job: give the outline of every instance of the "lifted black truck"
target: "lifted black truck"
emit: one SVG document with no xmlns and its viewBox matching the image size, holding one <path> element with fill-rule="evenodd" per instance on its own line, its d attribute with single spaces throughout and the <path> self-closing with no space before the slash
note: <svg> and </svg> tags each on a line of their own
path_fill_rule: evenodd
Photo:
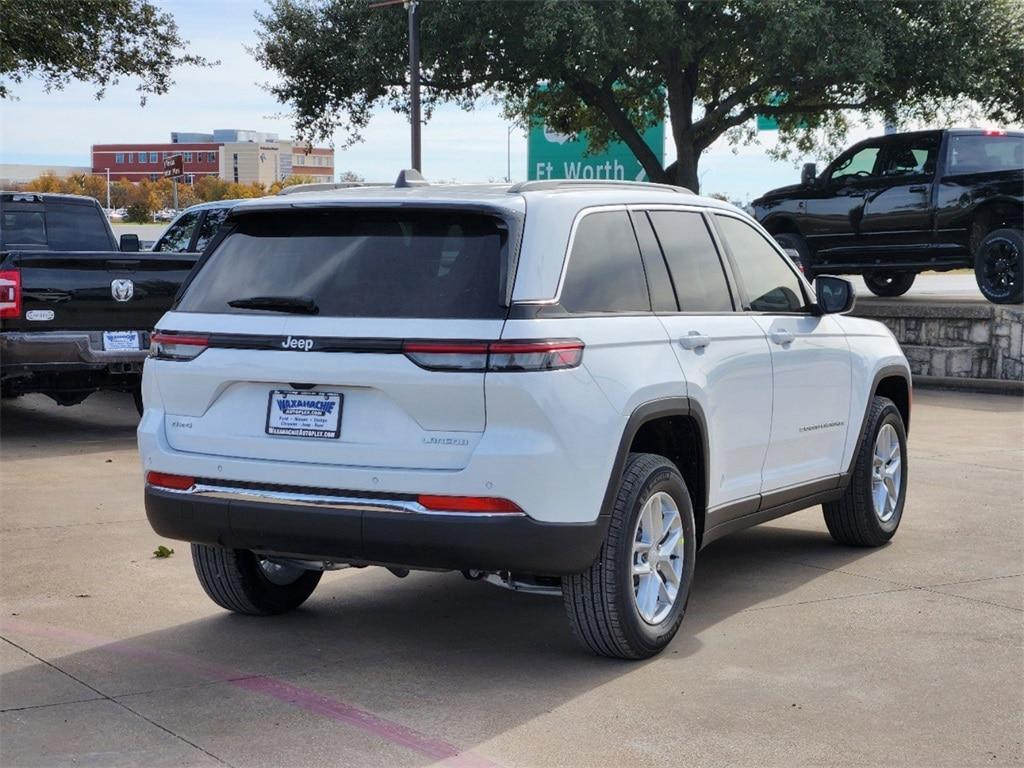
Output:
<svg viewBox="0 0 1024 768">
<path fill-rule="evenodd" d="M 97 390 L 109 389 L 136 393 L 137 407 L 141 369 L 148 350 L 150 330 L 170 305 L 178 289 L 197 259 L 199 254 L 139 252 L 137 235 L 123 235 L 118 243 L 102 209 L 93 198 L 66 195 L 0 192 L 0 394 L 5 397 L 41 392 L 63 405 L 75 405 Z"/>
<path fill-rule="evenodd" d="M 880 296 L 899 296 L 909 290 L 918 272 L 973 268 L 981 293 L 994 303 L 1019 303 L 1024 300 L 1022 272 L 1024 265 L 1024 223 L 1024 133 L 975 129 L 948 129 L 889 135 L 860 142 L 843 153 L 819 175 L 813 162 L 804 166 L 801 184 L 773 190 L 753 202 L 754 215 L 782 246 L 797 252 L 808 278 L 824 273 L 861 273 L 870 290 Z"/>
</svg>

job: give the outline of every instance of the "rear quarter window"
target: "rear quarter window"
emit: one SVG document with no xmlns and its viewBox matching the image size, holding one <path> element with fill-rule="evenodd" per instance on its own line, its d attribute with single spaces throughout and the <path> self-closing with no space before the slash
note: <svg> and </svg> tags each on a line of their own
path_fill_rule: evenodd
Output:
<svg viewBox="0 0 1024 768">
<path fill-rule="evenodd" d="M 504 303 L 508 240 L 508 231 L 502 219 L 469 210 L 404 209 L 344 209 L 251 213 L 240 216 L 194 278 L 177 306 L 180 311 L 220 313 L 249 313 L 266 310 L 240 309 L 229 305 L 232 300 L 269 296 L 313 299 L 322 317 L 503 318 L 508 314 Z"/>
<path fill-rule="evenodd" d="M 589 213 L 581 218 L 576 229 L 560 299 L 561 306 L 570 313 L 603 313 L 651 311 L 651 304 L 639 247 L 628 215 L 624 210 Z"/>
</svg>

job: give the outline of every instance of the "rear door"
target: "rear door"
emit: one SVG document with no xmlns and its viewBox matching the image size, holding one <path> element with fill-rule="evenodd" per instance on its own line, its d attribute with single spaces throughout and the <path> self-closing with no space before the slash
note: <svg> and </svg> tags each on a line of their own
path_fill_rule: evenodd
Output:
<svg viewBox="0 0 1024 768">
<path fill-rule="evenodd" d="M 700 404 L 706 421 L 709 457 L 708 528 L 730 518 L 755 511 L 762 483 L 761 475 L 770 437 L 772 400 L 772 360 L 765 333 L 752 317 L 737 311 L 723 264 L 704 214 L 698 210 L 657 209 L 633 211 L 640 243 L 653 262 L 665 257 L 669 272 L 664 279 L 675 294 L 675 306 L 663 305 L 657 315 L 666 329 L 687 384 L 689 396 Z M 727 504 L 730 511 L 715 512 Z"/>
<path fill-rule="evenodd" d="M 458 469 L 466 465 L 485 428 L 484 375 L 487 342 L 499 339 L 506 315 L 509 227 L 500 216 L 461 209 L 343 208 L 260 212 L 240 216 L 186 290 L 178 307 L 160 322 L 170 351 L 181 336 L 200 344 L 200 353 L 188 359 L 151 359 L 164 412 L 167 439 L 175 450 L 232 457 L 367 467 Z"/>
<path fill-rule="evenodd" d="M 739 216 L 716 213 L 712 219 L 726 248 L 748 317 L 767 335 L 770 349 L 773 387 L 770 438 L 763 471 L 764 508 L 783 502 L 787 490 L 799 495 L 815 491 L 808 484 L 830 485 L 839 475 L 847 435 L 851 386 L 851 356 L 845 335 L 835 317 L 813 313 L 802 281 L 767 236 Z"/>
</svg>

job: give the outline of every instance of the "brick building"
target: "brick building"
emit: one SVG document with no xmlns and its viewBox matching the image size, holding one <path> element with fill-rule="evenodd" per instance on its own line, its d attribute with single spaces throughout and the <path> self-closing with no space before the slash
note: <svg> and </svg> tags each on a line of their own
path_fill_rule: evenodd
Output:
<svg viewBox="0 0 1024 768">
<path fill-rule="evenodd" d="M 144 179 L 156 180 L 162 177 L 164 158 L 179 154 L 183 157 L 184 182 L 189 183 L 203 176 L 215 176 L 227 181 L 245 183 L 258 182 L 268 185 L 292 175 L 308 175 L 325 182 L 334 180 L 334 151 L 329 148 L 307 148 L 288 140 L 279 140 L 276 134 L 232 129 L 218 129 L 211 134 L 180 132 L 172 132 L 170 142 L 162 143 L 101 144 L 91 146 L 92 173 L 103 176 L 109 171 L 111 180 L 140 181 Z"/>
</svg>

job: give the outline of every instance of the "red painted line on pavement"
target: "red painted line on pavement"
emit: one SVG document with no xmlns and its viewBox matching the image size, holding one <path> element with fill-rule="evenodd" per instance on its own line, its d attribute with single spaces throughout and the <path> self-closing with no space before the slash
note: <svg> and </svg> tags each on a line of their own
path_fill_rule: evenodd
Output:
<svg viewBox="0 0 1024 768">
<path fill-rule="evenodd" d="M 464 751 L 449 742 L 422 733 L 410 727 L 308 689 L 275 678 L 251 674 L 212 663 L 181 653 L 160 650 L 128 641 L 112 640 L 71 628 L 5 618 L 0 621 L 0 632 L 51 639 L 167 667 L 207 680 L 224 683 L 243 690 L 271 698 L 307 712 L 360 729 L 380 739 L 444 762 L 445 766 L 461 768 L 498 768 L 496 764 L 484 758 Z"/>
</svg>

